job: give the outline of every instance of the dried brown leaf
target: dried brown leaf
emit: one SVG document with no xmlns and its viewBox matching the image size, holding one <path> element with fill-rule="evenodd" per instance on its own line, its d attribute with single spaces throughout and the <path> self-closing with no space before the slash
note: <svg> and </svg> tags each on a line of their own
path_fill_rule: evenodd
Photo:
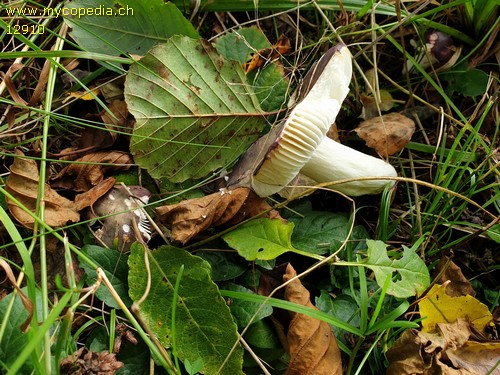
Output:
<svg viewBox="0 0 500 375">
<path fill-rule="evenodd" d="M 17 156 L 10 168 L 10 173 L 6 181 L 6 190 L 15 198 L 27 209 L 35 214 L 38 192 L 39 178 L 38 167 L 35 160 L 24 158 L 24 155 L 19 149 L 14 152 Z M 73 202 L 63 197 L 56 192 L 47 184 L 45 184 L 45 223 L 54 227 L 62 226 L 69 222 L 78 222 L 80 217 Z M 24 226 L 29 228 L 33 228 L 34 220 L 31 215 L 24 210 L 11 200 L 7 198 L 6 200 L 9 209 L 14 218 Z"/>
<path fill-rule="evenodd" d="M 334 375 L 342 375 L 342 369 L 341 354 L 335 337 L 329 324 L 306 315 L 290 311 L 291 319 L 287 335 L 290 357 L 290 362 L 285 375 L 297 375 L 310 374 L 321 375 L 325 374 Z M 299 279 L 295 279 L 285 287 L 285 299 L 291 302 L 316 309 L 316 308 L 310 301 L 310 293 L 301 283 Z M 297 275 L 290 263 L 283 278 L 284 283 Z"/>
<path fill-rule="evenodd" d="M 480 375 L 488 373 L 500 359 L 500 343 L 496 342 L 486 343 L 478 343 L 469 340 L 471 333 L 470 322 L 461 318 L 453 323 L 441 323 L 437 325 L 437 331 L 432 333 L 426 333 L 415 330 L 406 330 L 391 349 L 386 353 L 390 364 L 386 375 L 403 375 L 407 374 L 424 375 L 438 374 L 454 375 L 459 374 Z M 493 370 L 492 374 L 500 374 L 500 368 Z"/>
<path fill-rule="evenodd" d="M 83 193 L 79 194 L 75 196 L 75 202 L 77 210 L 80 211 L 85 208 L 90 207 L 101 197 L 105 194 L 115 185 L 116 179 L 112 177 L 109 177 L 98 184 L 89 190 Z"/>
<path fill-rule="evenodd" d="M 12 98 L 16 103 L 26 106 L 27 102 L 21 97 L 17 91 L 19 85 L 16 85 L 12 80 L 14 73 L 24 68 L 24 65 L 17 63 L 13 63 L 9 68 L 3 78 L 3 81 Z"/>
<path fill-rule="evenodd" d="M 75 164 L 71 164 L 61 170 L 54 178 L 53 185 L 57 187 L 71 188 L 77 192 L 84 192 L 99 184 L 104 178 L 104 174 L 109 171 L 127 170 L 133 162 L 131 156 L 127 153 L 119 151 L 103 151 L 89 154 L 82 157 L 76 160 Z"/>
<path fill-rule="evenodd" d="M 386 157 L 394 154 L 403 149 L 405 145 L 409 142 L 415 130 L 415 126 L 414 121 L 403 115 L 398 113 L 390 113 L 382 116 L 375 117 L 362 122 L 355 130 L 359 137 L 363 139 L 369 147 L 373 148 L 382 156 Z"/>
<path fill-rule="evenodd" d="M 117 360 L 115 354 L 111 354 L 106 351 L 100 352 L 93 352 L 84 347 L 82 347 L 74 353 L 63 359 L 60 364 L 60 370 L 61 374 L 84 375 L 88 374 L 107 375 L 114 375 L 116 371 L 124 367 L 124 363 Z"/>
<path fill-rule="evenodd" d="M 455 368 L 463 369 L 473 374 L 488 374 L 496 375 L 500 374 L 500 366 L 498 365 L 500 361 L 500 342 L 493 342 L 481 343 L 472 341 L 468 341 L 463 346 L 456 350 L 450 350 L 445 353 L 447 358 L 448 358 Z M 493 372 L 488 372 L 496 366 L 497 366 Z"/>
<path fill-rule="evenodd" d="M 272 208 L 263 199 L 259 197 L 249 189 L 241 187 L 233 190 L 225 190 L 199 198 L 190 199 L 177 204 L 158 207 L 156 213 L 162 222 L 171 229 L 173 240 L 184 244 L 198 234 L 209 228 L 225 225 L 230 226 L 261 213 Z M 269 213 L 267 217 L 276 217 L 275 213 Z"/>
<path fill-rule="evenodd" d="M 435 272 L 441 276 L 435 281 L 439 284 L 443 284 L 447 283 L 446 290 L 446 294 L 452 297 L 457 297 L 462 296 L 469 295 L 474 297 L 476 294 L 472 286 L 468 280 L 463 274 L 461 269 L 454 262 L 450 260 L 446 257 L 442 257 L 437 267 Z"/>
<path fill-rule="evenodd" d="M 111 147 L 114 143 L 117 137 L 116 133 L 108 131 L 108 129 L 98 128 L 86 128 L 82 130 L 77 149 L 75 150 L 79 152 L 79 156 L 87 154 L 94 151 L 101 150 Z"/>
<path fill-rule="evenodd" d="M 104 123 L 112 126 L 107 128 L 116 128 L 114 127 L 120 128 L 123 132 L 123 128 L 127 123 L 127 119 L 129 115 L 127 107 L 126 102 L 122 100 L 113 100 L 107 107 L 114 116 L 114 117 L 108 112 L 103 110 L 100 115 Z"/>
</svg>

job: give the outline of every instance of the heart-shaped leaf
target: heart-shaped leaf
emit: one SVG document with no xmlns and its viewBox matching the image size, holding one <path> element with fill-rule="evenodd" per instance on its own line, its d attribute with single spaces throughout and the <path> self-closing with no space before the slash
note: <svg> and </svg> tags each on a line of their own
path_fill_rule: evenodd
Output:
<svg viewBox="0 0 500 375">
<path fill-rule="evenodd" d="M 191 179 L 198 179 L 233 162 L 256 140 L 266 123 L 251 86 L 246 82 L 246 78 L 241 66 L 233 61 L 225 61 L 207 41 L 180 36 L 174 36 L 166 43 L 155 47 L 142 59 L 130 68 L 125 86 L 125 97 L 129 110 L 134 116 L 136 120 L 130 147 L 136 163 L 156 178 L 166 177 L 172 182 L 181 182 Z"/>
</svg>

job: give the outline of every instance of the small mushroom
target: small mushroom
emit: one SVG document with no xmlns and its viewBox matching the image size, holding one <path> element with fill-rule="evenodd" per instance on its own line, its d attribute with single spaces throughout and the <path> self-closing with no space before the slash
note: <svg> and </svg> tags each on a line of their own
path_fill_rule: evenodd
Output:
<svg viewBox="0 0 500 375">
<path fill-rule="evenodd" d="M 458 46 L 455 46 L 452 37 L 438 30 L 431 30 L 424 35 L 425 43 L 424 47 L 416 48 L 416 54 L 415 59 L 423 69 L 427 69 L 432 65 L 436 71 L 443 71 L 452 67 L 457 61 L 460 56 L 462 47 Z M 408 60 L 406 68 L 409 72 L 413 67 L 413 63 Z M 414 46 L 415 42 L 412 40 Z"/>
<path fill-rule="evenodd" d="M 96 231 L 96 238 L 105 245 L 111 248 L 117 245 L 120 251 L 128 251 L 130 245 L 138 239 L 136 235 L 140 235 L 143 241 L 147 242 L 151 237 L 149 226 L 149 222 L 143 211 L 142 206 L 147 204 L 151 195 L 149 191 L 143 187 L 139 186 L 131 186 L 127 187 L 119 185 L 115 185 L 109 192 L 98 200 L 92 207 L 92 213 L 94 217 L 98 217 L 102 223 L 102 227 Z M 137 227 L 138 233 L 133 229 Z"/>
<path fill-rule="evenodd" d="M 329 139 L 326 134 L 341 108 L 341 104 L 348 94 L 352 71 L 351 54 L 345 45 L 341 44 L 331 48 L 310 71 L 295 96 L 298 103 L 284 122 L 259 140 L 252 146 L 238 163 L 229 179 L 228 185 L 249 185 L 259 196 L 264 197 L 274 194 L 286 186 L 300 173 L 304 174 L 319 183 L 336 181 L 348 178 L 371 177 L 393 177 L 398 174 L 391 165 L 382 160 L 362 153 Z M 382 179 L 378 180 L 348 182 L 334 185 L 334 189 L 349 195 L 375 194 L 381 192 L 386 185 L 395 183 Z"/>
</svg>

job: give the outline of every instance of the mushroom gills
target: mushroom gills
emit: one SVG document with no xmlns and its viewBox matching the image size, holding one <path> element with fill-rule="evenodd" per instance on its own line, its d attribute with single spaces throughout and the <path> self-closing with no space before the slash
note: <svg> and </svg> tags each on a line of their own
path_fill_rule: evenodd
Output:
<svg viewBox="0 0 500 375">
<path fill-rule="evenodd" d="M 335 99 L 325 98 L 317 101 L 304 101 L 295 107 L 287 120 L 280 136 L 279 144 L 271 150 L 260 167 L 252 178 L 252 188 L 260 197 L 268 196 L 277 192 L 292 181 L 300 170 L 309 160 L 313 152 L 324 139 L 324 135 L 334 121 L 340 109 L 340 103 Z"/>
</svg>

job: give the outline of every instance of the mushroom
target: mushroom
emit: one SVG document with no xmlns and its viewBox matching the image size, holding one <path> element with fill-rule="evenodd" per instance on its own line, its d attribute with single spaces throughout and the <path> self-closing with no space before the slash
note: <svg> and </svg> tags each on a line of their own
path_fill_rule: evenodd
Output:
<svg viewBox="0 0 500 375">
<path fill-rule="evenodd" d="M 427 69 L 432 65 L 437 72 L 446 70 L 452 67 L 458 60 L 461 54 L 462 47 L 454 45 L 454 41 L 449 35 L 437 30 L 432 30 L 427 32 L 424 37 L 425 45 L 421 47 L 416 47 L 416 42 L 413 40 L 409 43 L 416 48 L 415 60 L 423 69 Z M 413 67 L 413 64 L 409 59 L 406 63 L 406 71 L 411 71 Z"/>
<path fill-rule="evenodd" d="M 101 243 L 111 248 L 117 246 L 120 251 L 128 251 L 132 243 L 138 239 L 136 235 L 140 235 L 143 241 L 148 242 L 151 238 L 151 233 L 149 227 L 149 221 L 143 210 L 142 206 L 148 203 L 151 193 L 145 188 L 141 186 L 127 186 L 115 185 L 107 194 L 102 197 L 93 205 L 91 215 L 92 217 L 99 218 L 102 223 L 102 227 L 96 231 L 95 236 Z M 133 230 L 137 225 L 138 233 Z"/>
<path fill-rule="evenodd" d="M 397 175 L 395 169 L 388 163 L 340 144 L 327 137 L 326 133 L 335 119 L 348 92 L 352 73 L 351 55 L 346 45 L 340 44 L 328 50 L 313 67 L 305 77 L 304 82 L 295 94 L 296 105 L 283 123 L 261 138 L 251 147 L 236 165 L 228 181 L 228 187 L 245 185 L 250 186 L 260 197 L 266 197 L 279 191 L 286 186 L 300 173 L 304 174 L 319 183 L 336 181 L 348 178 L 371 177 L 393 177 Z M 349 195 L 375 194 L 381 192 L 387 184 L 395 183 L 382 179 L 378 180 L 348 182 L 334 185 L 334 189 Z"/>
</svg>

